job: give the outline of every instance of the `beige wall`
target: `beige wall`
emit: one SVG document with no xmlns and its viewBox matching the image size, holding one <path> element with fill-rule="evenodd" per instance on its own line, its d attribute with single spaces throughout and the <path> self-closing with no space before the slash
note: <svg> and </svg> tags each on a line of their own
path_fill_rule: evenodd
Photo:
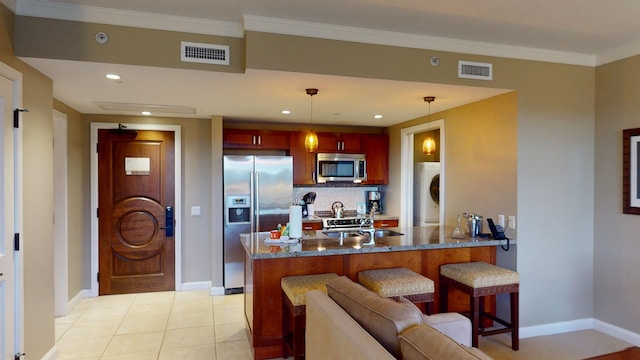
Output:
<svg viewBox="0 0 640 360">
<path fill-rule="evenodd" d="M 517 94 L 512 92 L 507 94 L 498 96 L 432 115 L 432 119 L 444 119 L 445 132 L 445 192 L 443 201 L 445 212 L 444 226 L 453 227 L 457 224 L 457 216 L 464 212 L 478 213 L 485 218 L 491 217 L 497 222 L 497 214 L 517 215 Z M 392 137 L 399 140 L 401 129 L 425 123 L 424 117 L 393 126 L 389 129 Z M 390 163 L 394 170 L 390 170 L 390 174 L 400 173 L 400 141 L 390 147 L 394 158 Z M 394 185 L 388 188 L 387 197 L 400 198 L 399 187 Z M 400 213 L 402 204 L 397 201 L 386 205 L 394 213 Z M 507 236 L 516 237 L 516 230 L 507 230 Z"/>
<path fill-rule="evenodd" d="M 596 98 L 595 167 L 595 210 L 593 219 L 594 233 L 595 270 L 594 285 L 594 317 L 636 333 L 640 333 L 640 313 L 638 309 L 637 300 L 640 295 L 639 285 L 640 269 L 637 263 L 640 252 L 640 242 L 639 231 L 640 217 L 622 213 L 622 129 L 640 128 L 640 103 L 637 98 L 640 93 L 640 55 L 598 67 L 596 74 Z"/>
<path fill-rule="evenodd" d="M 84 168 L 89 168 L 90 164 L 85 164 L 86 150 L 83 146 L 85 135 L 82 131 L 82 114 L 58 101 L 54 101 L 54 109 L 67 115 L 67 170 L 68 212 L 67 216 L 68 232 L 68 290 L 67 299 L 70 300 L 79 295 L 84 288 L 83 277 L 86 273 L 84 266 L 84 255 L 88 250 L 84 245 L 85 235 L 90 233 L 90 229 L 86 229 L 84 206 L 85 195 L 83 191 L 85 182 Z"/>
</svg>

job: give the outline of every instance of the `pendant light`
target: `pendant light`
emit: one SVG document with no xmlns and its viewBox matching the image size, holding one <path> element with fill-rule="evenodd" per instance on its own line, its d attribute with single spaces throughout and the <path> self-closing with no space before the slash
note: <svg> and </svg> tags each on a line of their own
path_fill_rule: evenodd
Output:
<svg viewBox="0 0 640 360">
<path fill-rule="evenodd" d="M 422 150 L 425 155 L 433 155 L 435 151 L 436 145 L 435 141 L 431 134 L 427 134 L 429 135 L 424 139 L 422 146 Z M 430 121 L 431 123 L 430 114 L 430 104 L 435 100 L 435 96 L 427 96 L 423 98 L 426 103 L 427 101 L 429 110 L 428 113 L 428 129 L 430 129 Z"/>
<path fill-rule="evenodd" d="M 309 131 L 306 135 L 304 143 L 306 151 L 311 152 L 315 152 L 318 148 L 318 138 L 316 134 L 312 129 L 313 115 L 313 102 L 312 97 L 318 93 L 318 89 L 314 88 L 306 88 L 306 94 L 310 96 L 310 125 L 311 127 Z"/>
</svg>

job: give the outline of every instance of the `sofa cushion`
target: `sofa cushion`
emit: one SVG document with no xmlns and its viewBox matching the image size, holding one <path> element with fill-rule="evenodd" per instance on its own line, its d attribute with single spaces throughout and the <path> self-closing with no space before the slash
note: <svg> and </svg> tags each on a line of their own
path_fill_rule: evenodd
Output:
<svg viewBox="0 0 640 360">
<path fill-rule="evenodd" d="M 470 320 L 466 317 L 456 312 L 449 312 L 430 315 L 422 314 L 424 324 L 428 325 L 461 344 L 468 347 L 472 345 L 471 337 L 472 329 Z M 418 311 L 420 311 L 416 305 L 404 297 L 400 297 L 399 301 L 408 306 L 414 307 Z"/>
<path fill-rule="evenodd" d="M 327 283 L 327 291 L 329 296 L 396 358 L 402 358 L 398 342 L 398 335 L 407 329 L 423 323 L 421 313 L 406 305 L 386 298 L 381 297 L 346 277 L 343 276 L 332 280 Z"/>
<path fill-rule="evenodd" d="M 464 346 L 450 339 L 445 335 L 427 325 L 417 325 L 403 332 L 399 335 L 399 344 L 403 360 L 441 360 L 445 359 L 468 360 L 490 360 L 491 358 L 478 349 Z"/>
</svg>

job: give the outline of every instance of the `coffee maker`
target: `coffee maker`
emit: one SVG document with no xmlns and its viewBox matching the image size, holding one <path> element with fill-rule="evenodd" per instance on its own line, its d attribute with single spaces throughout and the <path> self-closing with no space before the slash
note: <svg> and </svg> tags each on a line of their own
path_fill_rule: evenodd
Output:
<svg viewBox="0 0 640 360">
<path fill-rule="evenodd" d="M 382 193 L 378 191 L 367 191 L 366 194 L 366 207 L 367 213 L 371 213 L 371 209 L 374 208 L 376 209 L 374 213 L 378 214 L 382 213 L 383 209 L 382 204 Z"/>
</svg>

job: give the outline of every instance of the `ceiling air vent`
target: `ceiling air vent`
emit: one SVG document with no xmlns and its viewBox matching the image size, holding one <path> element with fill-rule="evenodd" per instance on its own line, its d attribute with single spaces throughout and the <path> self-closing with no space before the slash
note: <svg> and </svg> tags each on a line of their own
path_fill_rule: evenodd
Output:
<svg viewBox="0 0 640 360">
<path fill-rule="evenodd" d="M 221 45 L 187 42 L 181 41 L 181 61 L 186 62 L 202 63 L 220 65 L 229 65 L 229 46 Z"/>
<path fill-rule="evenodd" d="M 473 79 L 482 80 L 492 80 L 492 64 L 488 63 L 483 63 L 464 61 L 458 61 L 458 77 L 461 78 Z"/>
</svg>

